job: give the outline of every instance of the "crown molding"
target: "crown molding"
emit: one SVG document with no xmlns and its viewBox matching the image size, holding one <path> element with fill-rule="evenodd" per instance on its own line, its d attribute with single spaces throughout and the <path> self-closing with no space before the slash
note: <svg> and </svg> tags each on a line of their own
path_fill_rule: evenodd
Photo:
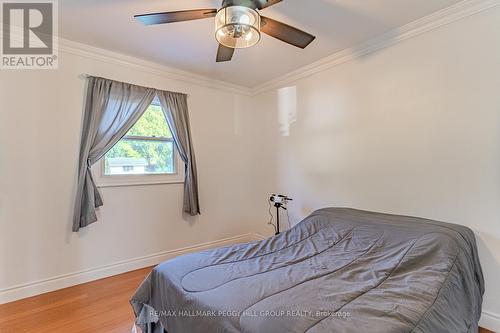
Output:
<svg viewBox="0 0 500 333">
<path fill-rule="evenodd" d="M 101 48 L 59 37 L 55 39 L 54 48 L 60 53 L 65 53 L 98 61 L 121 66 L 170 79 L 195 84 L 201 86 L 243 95 L 250 96 L 252 91 L 249 87 L 238 85 L 204 76 L 166 66 L 153 62 L 144 60 L 131 56 Z M 14 32 L 13 37 L 18 40 L 23 40 L 20 34 Z M 3 34 L 0 34 L 0 43 L 3 39 Z"/>
<path fill-rule="evenodd" d="M 254 96 L 273 89 L 279 88 L 298 80 L 326 70 L 331 68 L 359 58 L 366 55 L 391 46 L 400 42 L 417 36 L 454 22 L 471 16 L 500 5 L 500 0 L 465 0 L 441 10 L 386 33 L 354 47 L 343 50 L 333 54 L 311 64 L 277 78 L 256 86 L 252 90 L 252 95 Z"/>
<path fill-rule="evenodd" d="M 500 0 L 464 0 L 456 4 L 441 10 L 398 28 L 390 31 L 380 36 L 358 45 L 338 52 L 284 75 L 253 87 L 238 85 L 166 66 L 153 62 L 144 60 L 112 51 L 65 39 L 59 37 L 57 45 L 59 52 L 66 53 L 108 63 L 122 66 L 171 79 L 194 84 L 201 86 L 249 96 L 253 96 L 284 86 L 293 82 L 356 59 L 379 50 L 389 47 L 400 42 L 468 17 L 500 5 Z"/>
<path fill-rule="evenodd" d="M 186 71 L 180 70 L 153 62 L 144 60 L 112 51 L 69 40 L 62 38 L 58 38 L 58 52 L 65 53 L 74 55 L 121 66 L 171 79 L 190 83 L 205 87 L 211 88 L 244 95 L 251 95 L 251 89 L 247 87 L 213 79 L 206 76 L 199 75 Z"/>
</svg>

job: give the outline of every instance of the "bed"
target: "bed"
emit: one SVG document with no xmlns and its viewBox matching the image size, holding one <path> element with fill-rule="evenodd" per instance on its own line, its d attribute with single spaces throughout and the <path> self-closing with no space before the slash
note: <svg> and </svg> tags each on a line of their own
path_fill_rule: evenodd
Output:
<svg viewBox="0 0 500 333">
<path fill-rule="evenodd" d="M 327 208 L 315 212 L 291 229 L 277 236 L 257 242 L 226 247 L 178 257 L 157 266 L 140 286 L 131 301 L 136 317 L 136 323 L 145 332 L 193 333 L 244 332 L 272 333 L 413 332 L 458 332 L 476 333 L 481 310 L 484 282 L 473 231 L 463 226 L 406 216 L 391 215 L 344 208 Z"/>
</svg>

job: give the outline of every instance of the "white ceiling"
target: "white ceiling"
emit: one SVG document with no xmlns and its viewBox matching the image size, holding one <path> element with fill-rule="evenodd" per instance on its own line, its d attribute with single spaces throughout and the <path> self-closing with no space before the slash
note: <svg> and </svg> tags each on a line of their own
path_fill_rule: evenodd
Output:
<svg viewBox="0 0 500 333">
<path fill-rule="evenodd" d="M 59 33 L 61 37 L 110 50 L 221 80 L 249 87 L 253 87 L 306 65 L 339 51 L 353 46 L 460 1 L 458 0 L 286 0 L 262 11 L 262 15 L 276 19 L 316 35 L 317 39 L 304 51 L 265 35 L 257 46 L 248 49 L 236 50 L 232 62 L 220 63 L 215 62 L 217 46 L 214 36 L 214 20 L 210 19 L 152 26 L 144 26 L 132 18 L 134 14 L 202 8 L 219 8 L 222 1 L 204 0 L 62 0 L 58 2 L 60 7 L 60 22 Z"/>
</svg>

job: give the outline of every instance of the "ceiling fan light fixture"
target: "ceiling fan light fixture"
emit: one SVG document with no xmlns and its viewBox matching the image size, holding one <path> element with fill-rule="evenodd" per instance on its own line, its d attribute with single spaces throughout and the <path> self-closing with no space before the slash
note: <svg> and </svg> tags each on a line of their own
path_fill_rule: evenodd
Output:
<svg viewBox="0 0 500 333">
<path fill-rule="evenodd" d="M 247 48 L 255 45 L 259 42 L 261 37 L 260 32 L 260 16 L 258 12 L 251 8 L 243 6 L 231 6 L 220 9 L 217 13 L 215 22 L 215 35 L 218 42 L 223 45 L 230 48 Z"/>
</svg>

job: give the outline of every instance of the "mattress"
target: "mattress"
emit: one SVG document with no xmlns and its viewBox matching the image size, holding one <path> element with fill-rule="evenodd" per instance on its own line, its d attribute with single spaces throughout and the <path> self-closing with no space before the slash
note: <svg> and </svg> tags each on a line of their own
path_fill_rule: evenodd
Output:
<svg viewBox="0 0 500 333">
<path fill-rule="evenodd" d="M 177 257 L 157 266 L 140 286 L 131 300 L 137 323 L 144 331 L 178 333 L 237 332 L 289 333 L 394 332 L 465 332 L 476 333 L 481 310 L 484 283 L 473 232 L 467 227 L 413 217 L 377 213 L 344 208 L 328 208 L 316 211 L 288 231 L 266 240 L 216 249 Z"/>
</svg>

